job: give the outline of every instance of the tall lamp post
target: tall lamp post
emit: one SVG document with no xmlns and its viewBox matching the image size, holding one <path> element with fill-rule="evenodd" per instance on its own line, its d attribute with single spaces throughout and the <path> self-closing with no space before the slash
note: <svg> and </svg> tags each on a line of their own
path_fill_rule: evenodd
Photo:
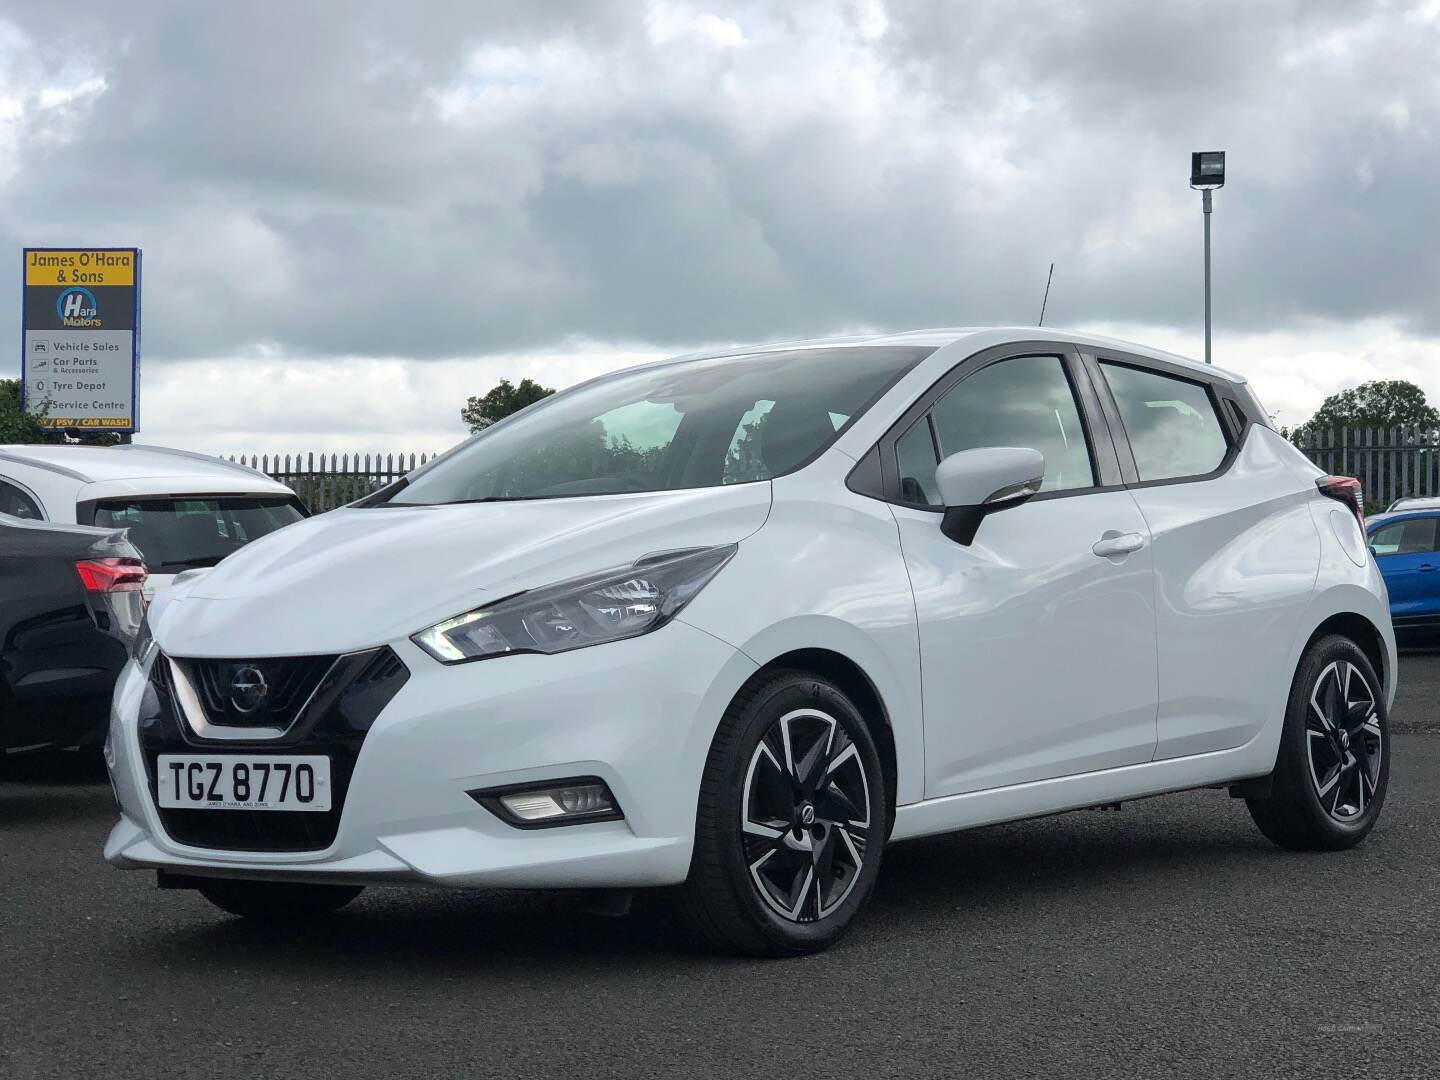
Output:
<svg viewBox="0 0 1440 1080">
<path fill-rule="evenodd" d="M 1211 365 L 1211 233 L 1212 191 L 1223 186 L 1225 181 L 1225 152 L 1192 152 L 1190 186 L 1202 192 L 1202 204 L 1204 227 L 1204 311 L 1205 333 L 1205 362 Z"/>
</svg>

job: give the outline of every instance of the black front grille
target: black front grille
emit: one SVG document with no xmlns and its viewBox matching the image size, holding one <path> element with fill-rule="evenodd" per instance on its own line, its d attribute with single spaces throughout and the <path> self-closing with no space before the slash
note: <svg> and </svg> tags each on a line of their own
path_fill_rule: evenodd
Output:
<svg viewBox="0 0 1440 1080">
<path fill-rule="evenodd" d="M 269 664 L 325 659 L 327 665 L 300 703 L 300 713 L 284 735 L 268 739 L 202 739 L 187 722 L 178 703 L 167 656 L 156 657 L 141 710 L 139 733 L 152 795 L 165 832 L 176 842 L 197 847 L 238 851 L 296 852 L 324 850 L 334 842 L 354 768 L 367 733 L 377 717 L 409 677 L 409 671 L 389 647 L 337 657 L 265 660 Z M 159 808 L 157 767 L 160 754 L 203 753 L 210 755 L 325 754 L 331 762 L 332 807 L 323 812 Z M 220 665 L 220 661 L 177 661 L 193 684 L 205 677 L 192 674 L 197 664 Z"/>
<path fill-rule="evenodd" d="M 252 659 L 175 659 L 194 689 L 210 724 L 233 727 L 288 728 L 338 657 L 326 656 Z"/>
</svg>

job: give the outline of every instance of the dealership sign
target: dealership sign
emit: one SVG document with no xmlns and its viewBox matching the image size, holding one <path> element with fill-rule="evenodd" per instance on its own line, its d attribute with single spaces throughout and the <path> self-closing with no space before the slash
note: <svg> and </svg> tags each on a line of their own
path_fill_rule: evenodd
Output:
<svg viewBox="0 0 1440 1080">
<path fill-rule="evenodd" d="M 64 249 L 28 248 L 23 250 L 22 399 L 26 408 L 39 414 L 42 427 L 130 433 L 138 429 L 138 377 L 140 310 L 140 250 L 135 248 Z"/>
</svg>

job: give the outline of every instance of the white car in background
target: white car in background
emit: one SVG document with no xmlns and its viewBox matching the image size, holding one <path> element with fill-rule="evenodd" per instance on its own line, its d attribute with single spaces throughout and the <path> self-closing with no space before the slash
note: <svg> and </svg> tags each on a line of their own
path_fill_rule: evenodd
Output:
<svg viewBox="0 0 1440 1080">
<path fill-rule="evenodd" d="M 142 552 L 149 572 L 144 591 L 149 598 L 183 570 L 210 567 L 247 543 L 309 515 L 292 490 L 251 468 L 198 453 L 141 445 L 102 446 L 44 445 L 0 445 L 0 512 L 18 518 L 128 530 L 128 540 Z"/>
<path fill-rule="evenodd" d="M 1417 496 L 1413 497 L 1404 497 L 1394 500 L 1386 509 L 1384 513 L 1389 514 L 1404 511 L 1412 511 L 1432 509 L 1440 509 L 1440 497 L 1426 496 Z"/>
<path fill-rule="evenodd" d="M 1326 476 L 1274 430 L 1243 377 L 1139 346 L 1048 329 L 942 331 L 780 345 L 667 361 L 599 378 L 536 403 L 379 493 L 251 544 L 217 567 L 176 583 L 155 605 L 116 693 L 107 753 L 121 814 L 104 851 L 115 866 L 158 870 L 161 886 L 194 889 L 233 914 L 289 921 L 339 908 L 369 884 L 558 888 L 676 886 L 697 930 L 729 950 L 785 956 L 822 949 L 847 929 L 872 892 L 887 842 L 1198 787 L 1229 786 L 1271 840 L 1297 850 L 1350 848 L 1373 828 L 1386 794 L 1396 657 L 1384 585 L 1365 544 L 1357 481 Z"/>
</svg>

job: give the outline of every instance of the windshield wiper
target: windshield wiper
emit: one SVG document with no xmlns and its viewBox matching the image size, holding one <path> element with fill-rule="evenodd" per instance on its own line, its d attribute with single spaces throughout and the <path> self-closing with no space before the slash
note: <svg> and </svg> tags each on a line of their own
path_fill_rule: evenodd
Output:
<svg viewBox="0 0 1440 1080">
<path fill-rule="evenodd" d="M 459 505 L 533 500 L 539 496 L 488 496 L 479 498 L 453 500 L 436 503 L 422 504 L 394 504 L 397 505 Z"/>
</svg>

